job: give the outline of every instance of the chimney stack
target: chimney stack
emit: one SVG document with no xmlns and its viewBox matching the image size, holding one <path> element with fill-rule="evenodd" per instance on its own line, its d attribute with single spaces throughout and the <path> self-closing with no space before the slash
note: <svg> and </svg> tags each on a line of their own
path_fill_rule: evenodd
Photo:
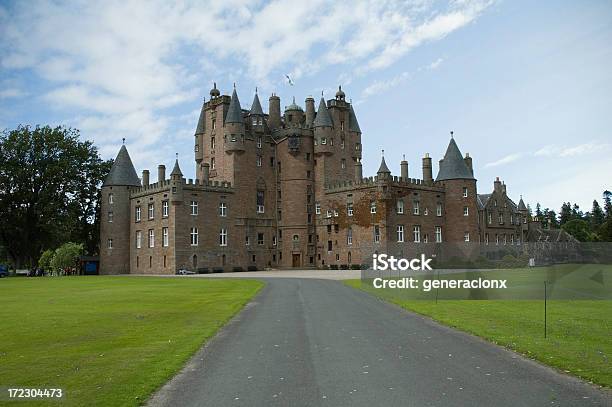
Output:
<svg viewBox="0 0 612 407">
<path fill-rule="evenodd" d="M 355 164 L 355 180 L 357 183 L 361 183 L 362 179 L 362 165 L 359 159 L 358 159 Z"/>
<path fill-rule="evenodd" d="M 165 181 L 165 165 L 158 165 L 158 183 Z"/>
<path fill-rule="evenodd" d="M 273 93 L 269 100 L 269 110 L 268 125 L 270 129 L 275 129 L 280 128 L 281 121 L 280 98 Z"/>
<path fill-rule="evenodd" d="M 426 153 L 422 160 L 423 181 L 426 183 L 430 183 L 433 182 L 432 164 L 432 160 L 429 156 L 429 153 Z"/>
<path fill-rule="evenodd" d="M 408 163 L 405 159 L 405 155 L 404 154 L 403 159 L 400 164 L 401 172 L 401 178 L 403 181 L 407 181 L 408 179 Z"/>
<path fill-rule="evenodd" d="M 500 177 L 496 177 L 496 179 L 494 182 L 494 191 L 497 192 L 501 193 L 502 191 L 502 184 L 499 178 Z"/>
<path fill-rule="evenodd" d="M 306 112 L 305 110 L 306 118 L 306 123 L 310 128 L 313 124 L 313 123 L 315 116 L 315 102 L 314 97 L 310 96 L 306 98 L 305 102 Z"/>
<path fill-rule="evenodd" d="M 473 177 L 474 173 L 473 172 L 472 159 L 469 155 L 469 153 L 466 153 L 464 160 L 465 163 L 470 171 Z"/>
<path fill-rule="evenodd" d="M 148 186 L 149 184 L 149 170 L 143 170 L 142 173 L 142 182 L 143 186 Z"/>
<path fill-rule="evenodd" d="M 203 180 L 203 184 L 208 184 L 209 182 L 209 173 L 210 165 L 207 163 L 203 163 L 202 166 Z"/>
</svg>

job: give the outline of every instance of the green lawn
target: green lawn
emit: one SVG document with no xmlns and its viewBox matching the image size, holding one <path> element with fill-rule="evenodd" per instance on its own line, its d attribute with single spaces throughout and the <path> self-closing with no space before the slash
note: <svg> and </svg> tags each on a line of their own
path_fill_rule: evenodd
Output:
<svg viewBox="0 0 612 407">
<path fill-rule="evenodd" d="M 138 405 L 177 372 L 195 351 L 248 302 L 264 284 L 258 281 L 181 278 L 94 277 L 20 278 L 0 279 L 0 386 L 46 388 L 63 388 L 66 396 L 61 405 Z M 39 400 L 31 404 L 41 405 Z"/>
<path fill-rule="evenodd" d="M 612 387 L 612 300 L 609 293 L 612 276 L 612 267 L 595 265 L 585 266 L 566 265 L 553 267 L 524 270 L 498 270 L 483 274 L 488 278 L 509 276 L 509 291 L 503 295 L 494 294 L 492 290 L 482 291 L 471 297 L 468 290 L 459 295 L 455 292 L 440 290 L 437 303 L 435 299 L 435 291 L 425 293 L 412 290 L 372 288 L 371 281 L 352 280 L 346 281 L 348 285 L 366 291 L 409 310 L 428 316 L 444 324 L 476 335 L 566 372 L 607 387 Z M 544 302 L 535 298 L 543 294 L 543 283 L 545 279 L 552 287 L 552 298 L 564 298 L 549 300 L 547 304 L 548 334 L 544 339 Z M 477 300 L 444 298 L 490 298 Z M 504 299 L 490 299 L 499 297 Z"/>
</svg>

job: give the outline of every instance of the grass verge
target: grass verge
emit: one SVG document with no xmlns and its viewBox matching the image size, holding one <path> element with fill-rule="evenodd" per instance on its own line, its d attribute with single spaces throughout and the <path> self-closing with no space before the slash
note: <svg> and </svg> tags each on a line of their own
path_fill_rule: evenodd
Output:
<svg viewBox="0 0 612 407">
<path fill-rule="evenodd" d="M 149 395 L 176 373 L 196 350 L 247 303 L 264 284 L 258 281 L 235 279 L 230 280 L 161 278 L 101 277 L 25 278 L 0 279 L 0 386 L 38 388 L 62 388 L 66 395 L 61 405 L 137 405 L 143 403 Z M 38 400 L 31 403 L 56 405 L 57 401 L 42 402 Z"/>
<path fill-rule="evenodd" d="M 547 301 L 547 338 L 544 338 L 544 304 L 542 300 L 511 300 L 507 299 L 483 300 L 457 300 L 439 299 L 436 303 L 431 296 L 425 298 L 422 294 L 402 295 L 402 289 L 375 289 L 368 281 L 348 280 L 344 284 L 363 290 L 406 309 L 429 317 L 441 323 L 478 336 L 515 351 L 565 372 L 606 387 L 612 387 L 612 300 L 606 299 L 573 300 L 569 299 L 555 299 Z M 552 273 L 550 268 L 529 269 L 529 279 L 539 285 Z M 533 290 L 533 286 L 525 284 L 526 278 L 519 270 L 517 275 L 525 290 Z M 584 270 L 589 277 L 594 269 L 589 268 Z M 609 278 L 611 270 L 605 270 L 604 278 Z M 572 282 L 571 286 L 576 286 L 577 282 Z"/>
</svg>

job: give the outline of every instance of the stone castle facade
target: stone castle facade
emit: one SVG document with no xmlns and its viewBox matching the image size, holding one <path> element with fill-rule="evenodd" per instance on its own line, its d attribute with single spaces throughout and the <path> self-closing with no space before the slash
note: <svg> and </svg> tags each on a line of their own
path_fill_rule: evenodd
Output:
<svg viewBox="0 0 612 407">
<path fill-rule="evenodd" d="M 522 198 L 517 205 L 507 194 L 506 185 L 497 179 L 490 194 L 478 194 L 471 156 L 462 154 L 452 137 L 435 179 L 433 173 L 432 158 L 426 153 L 422 160 L 422 178 L 411 177 L 406 160 L 400 162 L 401 174 L 393 177 L 383 158 L 376 176 L 363 178 L 361 132 L 354 109 L 340 87 L 333 100 L 320 100 L 317 109 L 313 97 L 305 99 L 305 110 L 294 102 L 281 112 L 280 98 L 273 94 L 269 99 L 269 112 L 264 114 L 257 92 L 249 109 L 242 109 L 236 90 L 231 96 L 221 95 L 216 86 L 210 91 L 210 99 L 203 104 L 195 133 L 194 149 L 197 174 L 195 180 L 184 178 L 177 160 L 168 178 L 164 165 L 158 166 L 157 182 L 151 182 L 149 171 L 144 169 L 140 179 L 123 144 L 102 189 L 100 267 L 103 274 L 138 273 L 173 274 L 180 269 L 205 272 L 285 268 L 347 267 L 371 262 L 372 252 L 407 254 L 414 252 L 431 252 L 444 243 L 518 246 L 535 234 Z"/>
</svg>

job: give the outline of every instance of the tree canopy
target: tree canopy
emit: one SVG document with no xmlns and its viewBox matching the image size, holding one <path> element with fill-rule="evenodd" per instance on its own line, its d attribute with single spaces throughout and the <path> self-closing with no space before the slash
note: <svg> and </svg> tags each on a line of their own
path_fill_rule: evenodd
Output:
<svg viewBox="0 0 612 407">
<path fill-rule="evenodd" d="M 71 241 L 82 242 L 88 252 L 94 253 L 98 245 L 98 214 L 99 188 L 113 161 L 102 161 L 93 142 L 80 140 L 78 130 L 64 127 L 38 127 L 20 126 L 13 130 L 4 130 L 0 136 L 0 242 L 17 267 L 35 264 L 43 250 L 60 246 L 64 242 Z"/>
</svg>

